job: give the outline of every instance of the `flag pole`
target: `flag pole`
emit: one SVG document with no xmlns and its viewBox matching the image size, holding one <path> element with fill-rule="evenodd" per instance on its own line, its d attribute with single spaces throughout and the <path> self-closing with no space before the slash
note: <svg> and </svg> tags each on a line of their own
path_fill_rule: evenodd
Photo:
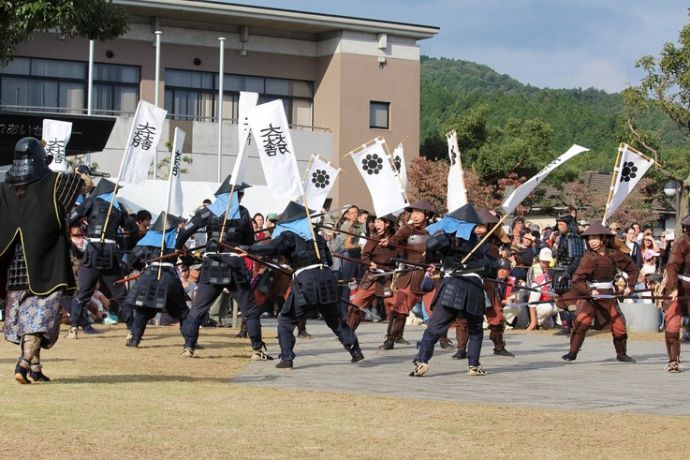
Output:
<svg viewBox="0 0 690 460">
<path fill-rule="evenodd" d="M 605 213 L 601 223 L 606 226 L 606 222 L 609 216 L 608 214 L 609 212 L 610 202 L 612 198 L 613 192 L 615 185 L 615 181 L 617 177 L 617 173 L 620 168 L 619 163 L 622 157 L 622 152 L 626 145 L 626 144 L 621 143 L 617 152 L 617 156 L 612 175 L 611 183 L 607 200 L 605 208 Z"/>
<path fill-rule="evenodd" d="M 89 56 L 88 67 L 87 98 L 87 115 L 90 116 L 92 115 L 93 98 L 93 76 L 94 58 L 95 42 L 92 38 L 89 42 Z M 86 162 L 89 167 L 91 166 L 91 153 L 87 153 L 86 158 Z"/>
<path fill-rule="evenodd" d="M 461 265 L 466 263 L 473 255 L 476 251 L 478 249 L 483 245 L 494 232 L 499 228 L 509 215 L 509 214 L 505 213 L 494 226 L 475 246 L 461 261 Z"/>
<path fill-rule="evenodd" d="M 160 75 L 160 55 L 161 39 L 162 31 L 157 30 L 154 32 L 155 36 L 155 74 L 154 78 L 155 82 L 154 97 L 154 105 L 159 108 L 159 97 Z M 158 167 L 157 162 L 158 160 L 157 147 L 154 153 L 153 174 L 153 179 L 157 181 Z"/>
<path fill-rule="evenodd" d="M 303 195 L 303 199 L 305 208 L 305 216 L 307 220 L 308 224 L 313 240 L 314 248 L 316 252 L 317 257 L 320 263 L 324 263 L 320 253 L 317 240 L 315 230 L 314 232 L 314 227 L 311 221 L 308 204 L 307 200 L 306 193 Z"/>
<path fill-rule="evenodd" d="M 344 155 L 344 157 L 350 156 L 357 153 L 362 150 L 372 145 L 376 142 L 379 137 L 377 137 L 360 146 L 356 148 Z"/>
<path fill-rule="evenodd" d="M 308 163 L 307 168 L 305 171 L 303 179 L 303 184 L 306 184 L 307 179 L 309 172 L 314 160 L 315 160 L 315 156 L 314 154 L 312 154 Z M 317 155 L 316 155 L 317 158 L 319 156 Z"/>
<path fill-rule="evenodd" d="M 224 75 L 224 43 L 226 39 L 225 37 L 219 37 L 219 80 L 218 91 L 219 95 L 218 108 L 218 140 L 217 163 L 217 181 L 221 183 L 222 150 L 223 118 L 223 101 L 224 93 L 223 95 Z"/>
<path fill-rule="evenodd" d="M 314 246 L 318 260 L 322 263 L 322 258 L 319 250 L 315 232 L 311 220 L 309 211 L 310 211 L 307 200 L 307 197 L 303 186 L 303 199 L 305 210 L 305 215 L 307 219 L 312 237 Z M 306 178 L 315 158 L 313 154 L 312 154 L 309 161 L 303 182 L 303 184 L 306 182 Z"/>
<path fill-rule="evenodd" d="M 168 217 L 171 200 L 172 181 L 173 173 L 173 168 L 175 165 L 175 159 L 177 154 L 176 149 L 177 131 L 179 128 L 176 127 L 173 136 L 173 145 L 170 163 L 169 164 L 169 172 L 167 188 L 166 204 L 164 212 L 163 224 L 161 242 L 160 256 L 162 259 L 164 255 L 165 237 Z M 158 265 L 157 280 L 160 280 L 162 272 L 162 265 Z"/>
<path fill-rule="evenodd" d="M 683 180 L 682 178 L 678 178 L 674 173 L 665 169 L 663 165 L 653 158 L 632 147 L 628 145 L 628 149 L 633 152 L 639 155 L 645 159 L 651 162 L 657 166 L 659 170 L 666 174 L 670 177 L 678 181 L 682 182 Z"/>
</svg>

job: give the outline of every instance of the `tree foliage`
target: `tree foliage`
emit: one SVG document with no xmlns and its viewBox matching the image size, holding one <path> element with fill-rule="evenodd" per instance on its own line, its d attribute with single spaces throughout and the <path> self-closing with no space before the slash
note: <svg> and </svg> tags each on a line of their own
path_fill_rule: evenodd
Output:
<svg viewBox="0 0 690 460">
<path fill-rule="evenodd" d="M 464 162 L 471 167 L 477 159 L 476 171 L 483 176 L 489 169 L 499 168 L 491 173 L 498 177 L 503 176 L 513 160 L 512 154 L 519 153 L 516 164 L 522 168 L 518 173 L 525 176 L 534 171 L 535 165 L 542 166 L 575 143 L 588 147 L 591 151 L 572 160 L 558 169 L 547 179 L 547 183 L 556 185 L 575 180 L 580 172 L 587 170 L 609 172 L 613 170 L 618 143 L 632 141 L 626 126 L 626 104 L 621 94 L 611 94 L 595 89 L 542 89 L 520 83 L 506 75 L 500 75 L 487 66 L 460 60 L 423 57 L 421 73 L 421 153 L 433 159 L 446 158 L 445 133 L 451 129 L 458 130 L 458 139 Z M 664 117 L 658 108 L 653 107 L 639 119 L 640 125 L 655 136 L 658 145 L 662 146 L 674 167 L 681 165 L 686 172 L 690 168 L 678 154 L 684 146 L 685 140 L 671 120 Z M 519 150 L 526 145 L 531 146 L 528 153 Z M 485 144 L 484 151 L 476 150 Z"/>
<path fill-rule="evenodd" d="M 642 225 L 652 224 L 658 220 L 659 216 L 652 206 L 652 202 L 648 199 L 655 187 L 655 181 L 650 178 L 642 178 L 635 188 L 612 216 L 608 218 L 608 222 L 616 222 L 624 228 L 636 222 Z M 593 190 L 580 181 L 576 181 L 564 197 L 565 203 L 578 209 L 578 218 L 591 222 L 602 218 L 602 211 L 605 207 L 608 196 Z"/>
<path fill-rule="evenodd" d="M 30 38 L 33 32 L 55 30 L 62 35 L 68 37 L 80 36 L 96 40 L 104 40 L 116 38 L 127 31 L 128 16 L 123 9 L 105 0 L 72 0 L 68 1 L 50 0 L 0 0 L 0 64 L 5 64 L 11 59 L 18 44 Z"/>
<path fill-rule="evenodd" d="M 644 76 L 638 85 L 627 88 L 623 93 L 626 104 L 626 118 L 628 131 L 634 136 L 637 146 L 653 152 L 657 160 L 666 165 L 666 174 L 678 178 L 687 174 L 690 170 L 690 158 L 687 154 L 687 142 L 690 138 L 690 23 L 680 30 L 678 43 L 665 43 L 658 58 L 648 55 L 638 60 L 636 65 L 644 71 Z M 659 132 L 645 126 L 644 121 L 649 118 L 649 113 L 655 111 L 664 114 L 667 120 L 674 124 L 684 141 L 680 148 L 669 148 L 661 142 Z M 681 201 L 680 216 L 688 215 L 688 192 L 690 188 L 690 175 L 684 181 L 684 192 Z"/>
<path fill-rule="evenodd" d="M 437 210 L 445 212 L 447 203 L 447 182 L 449 166 L 448 162 L 428 159 L 422 156 L 415 159 L 411 162 L 408 171 L 409 187 L 408 196 L 409 200 L 425 199 L 432 203 Z M 513 173 L 490 184 L 483 180 L 477 172 L 472 170 L 464 170 L 464 180 L 468 201 L 478 208 L 496 209 L 512 189 L 520 185 L 525 181 L 525 177 L 519 177 Z M 518 215 L 524 212 L 527 208 L 521 207 L 517 210 Z"/>
</svg>

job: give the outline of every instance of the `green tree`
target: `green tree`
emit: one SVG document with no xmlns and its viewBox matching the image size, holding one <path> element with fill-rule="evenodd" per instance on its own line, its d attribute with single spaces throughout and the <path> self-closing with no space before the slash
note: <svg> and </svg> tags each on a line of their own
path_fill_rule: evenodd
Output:
<svg viewBox="0 0 690 460">
<path fill-rule="evenodd" d="M 11 59 L 18 44 L 30 38 L 34 31 L 56 30 L 62 35 L 68 37 L 80 36 L 96 40 L 105 40 L 117 38 L 127 31 L 128 16 L 123 9 L 105 0 L 72 0 L 68 1 L 54 0 L 0 0 L 0 65 L 5 64 Z"/>
<path fill-rule="evenodd" d="M 690 160 L 685 152 L 670 150 L 666 156 L 659 148 L 659 136 L 655 132 L 645 128 L 642 124 L 644 117 L 654 110 L 660 111 L 677 126 L 686 142 L 684 146 L 687 150 L 687 142 L 690 138 L 690 23 L 681 29 L 678 43 L 665 43 L 658 58 L 648 55 L 638 60 L 636 65 L 644 71 L 644 76 L 639 85 L 627 88 L 623 94 L 625 99 L 627 124 L 629 131 L 635 138 L 637 144 L 654 153 L 657 160 L 662 161 L 669 160 L 675 171 L 682 170 L 687 171 L 690 166 Z M 679 214 L 679 218 L 688 214 L 688 192 L 690 188 L 690 175 L 684 181 Z M 680 230 L 679 223 L 676 231 Z"/>
</svg>

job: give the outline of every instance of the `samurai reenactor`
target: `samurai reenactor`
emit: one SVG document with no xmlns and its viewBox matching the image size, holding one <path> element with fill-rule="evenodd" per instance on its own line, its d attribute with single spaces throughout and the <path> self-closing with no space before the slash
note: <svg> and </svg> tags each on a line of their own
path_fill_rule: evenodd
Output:
<svg viewBox="0 0 690 460">
<path fill-rule="evenodd" d="M 295 341 L 294 330 L 299 321 L 315 310 L 319 311 L 326 324 L 335 334 L 351 356 L 351 362 L 355 363 L 364 359 L 356 336 L 347 324 L 338 309 L 339 293 L 336 274 L 329 268 L 332 263 L 332 257 L 325 240 L 320 234 L 315 235 L 305 207 L 294 202 L 290 202 L 279 218 L 270 243 L 266 244 L 255 244 L 249 248 L 249 252 L 261 256 L 273 255 L 277 254 L 285 256 L 294 271 L 292 276 L 291 291 L 278 318 L 278 337 L 281 350 L 279 368 L 292 369 L 295 356 L 294 351 Z"/>
<path fill-rule="evenodd" d="M 634 289 L 639 270 L 631 258 L 616 247 L 610 230 L 595 220 L 582 234 L 587 240 L 589 248 L 582 257 L 572 277 L 572 288 L 578 297 L 577 302 L 577 312 L 570 340 L 570 351 L 561 357 L 566 361 L 574 361 L 577 357 L 588 330 L 592 325 L 596 314 L 598 322 L 602 318 L 610 324 L 617 361 L 635 363 L 634 359 L 627 355 L 627 335 L 625 318 L 621 311 L 615 296 L 614 279 L 619 269 L 627 274 L 627 284 L 623 296 L 629 295 Z M 605 326 L 597 324 L 598 328 Z"/>
<path fill-rule="evenodd" d="M 186 295 L 175 267 L 178 253 L 175 249 L 175 245 L 178 226 L 184 221 L 179 217 L 169 214 L 161 213 L 143 238 L 139 240 L 130 253 L 125 255 L 124 261 L 129 268 L 142 271 L 129 290 L 122 309 L 128 312 L 126 321 L 129 332 L 126 342 L 127 347 L 138 347 L 148 322 L 164 310 L 171 316 L 179 321 L 181 326 L 189 311 L 185 300 Z"/>
<path fill-rule="evenodd" d="M 76 175 L 52 172 L 48 166 L 53 157 L 47 155 L 41 143 L 35 138 L 22 138 L 15 145 L 14 160 L 0 189 L 0 291 L 0 295 L 6 298 L 4 330 L 5 339 L 20 346 L 20 358 L 15 368 L 14 379 L 21 384 L 51 381 L 42 371 L 41 350 L 51 348 L 59 338 L 59 305 L 63 293 L 76 290 L 76 284 L 70 262 L 70 242 L 67 231 L 66 216 L 81 191 L 83 181 Z"/>
<path fill-rule="evenodd" d="M 578 233 L 577 223 L 572 215 L 566 214 L 556 218 L 559 235 L 558 245 L 555 256 L 556 264 L 553 273 L 552 283 L 553 291 L 563 299 L 573 299 L 577 294 L 571 287 L 571 279 L 586 249 L 585 243 Z M 560 316 L 563 324 L 562 329 L 563 333 L 567 334 L 571 332 L 576 301 L 559 300 L 556 305 L 561 309 Z"/>
<path fill-rule="evenodd" d="M 376 232 L 375 236 L 379 241 L 369 239 L 362 250 L 361 261 L 368 265 L 368 269 L 361 279 L 358 289 L 348 309 L 347 324 L 354 332 L 365 316 L 364 309 L 370 306 L 376 298 L 382 298 L 387 316 L 390 322 L 394 300 L 394 296 L 391 286 L 391 276 L 377 276 L 382 272 L 386 271 L 391 272 L 395 267 L 395 259 L 398 254 L 398 249 L 390 246 L 385 247 L 380 244 L 380 240 L 392 236 L 395 232 L 395 224 L 396 220 L 393 215 L 389 214 L 384 216 L 377 217 L 374 221 Z"/>
<path fill-rule="evenodd" d="M 468 374 L 472 376 L 481 376 L 486 374 L 480 363 L 480 356 L 483 337 L 482 323 L 486 305 L 483 277 L 495 278 L 498 265 L 497 260 L 490 252 L 486 245 L 476 246 L 479 240 L 474 231 L 474 227 L 483 223 L 475 209 L 468 203 L 450 213 L 438 222 L 426 228 L 432 235 L 425 243 L 427 260 L 434 261 L 440 256 L 442 278 L 431 306 L 432 315 L 421 341 L 418 353 L 414 361 L 415 367 L 410 376 L 422 376 L 428 372 L 429 364 L 436 342 L 447 333 L 449 325 L 457 319 L 466 319 L 469 338 L 467 350 L 468 366 Z M 470 257 L 463 263 L 466 256 Z"/>
<path fill-rule="evenodd" d="M 84 323 L 83 317 L 86 307 L 97 287 L 111 300 L 110 312 L 116 315 L 119 313 L 119 308 L 126 295 L 125 285 L 114 283 L 124 275 L 120 263 L 122 257 L 117 243 L 118 229 L 123 228 L 125 232 L 136 231 L 136 227 L 131 220 L 123 206 L 119 203 L 115 194 L 116 184 L 102 177 L 93 191 L 70 215 L 69 224 L 73 227 L 86 218 L 86 231 L 87 243 L 78 277 L 78 291 L 75 302 L 71 302 L 70 320 L 71 327 L 67 338 L 76 339 L 80 323 Z"/>
<path fill-rule="evenodd" d="M 507 350 L 504 338 L 505 324 L 505 319 L 499 285 L 496 281 L 489 279 L 484 279 L 484 288 L 491 306 L 486 309 L 485 314 L 490 332 L 490 338 L 494 345 L 493 355 L 509 357 L 514 357 L 514 354 Z M 498 224 L 499 218 L 487 209 L 479 209 L 478 214 L 485 224 L 478 224 L 474 230 L 478 237 L 482 238 Z M 465 359 L 467 355 L 466 346 L 468 341 L 467 320 L 459 321 L 456 329 L 457 339 L 457 352 L 453 355 L 453 359 Z M 510 239 L 499 227 L 492 234 L 485 243 L 491 257 L 497 259 L 499 258 L 499 248 L 501 244 L 510 244 Z"/>
<path fill-rule="evenodd" d="M 664 319 L 665 339 L 669 362 L 666 370 L 671 373 L 681 373 L 680 358 L 680 333 L 682 317 L 688 315 L 688 298 L 690 291 L 690 215 L 685 217 L 681 223 L 683 231 L 682 236 L 675 241 L 671 247 L 669 258 L 666 267 L 665 291 L 670 298 L 670 302 L 665 302 Z"/>
<path fill-rule="evenodd" d="M 380 245 L 399 248 L 404 260 L 411 262 L 411 264 L 399 264 L 399 274 L 394 277 L 393 286 L 395 293 L 395 299 L 392 309 L 392 317 L 388 324 L 388 331 L 383 344 L 379 346 L 379 350 L 386 350 L 393 349 L 396 342 L 402 339 L 407 318 L 410 312 L 419 301 L 423 299 L 430 302 L 433 297 L 433 290 L 428 292 L 423 289 L 421 284 L 425 276 L 425 271 L 417 266 L 424 263 L 425 243 L 429 235 L 426 229 L 427 223 L 435 211 L 431 203 L 425 200 L 417 200 L 404 210 L 410 212 L 411 222 L 403 226 L 391 237 L 384 240 Z"/>
<path fill-rule="evenodd" d="M 254 233 L 251 218 L 247 209 L 240 204 L 245 189 L 251 186 L 244 183 L 238 184 L 233 187 L 229 175 L 215 193 L 215 201 L 207 207 L 200 208 L 178 234 L 175 247 L 179 250 L 183 248 L 186 241 L 201 228 L 206 227 L 207 241 L 196 293 L 189 313 L 181 327 L 185 339 L 182 357 L 193 357 L 202 321 L 214 302 L 226 288 L 239 305 L 243 318 L 247 320 L 247 329 L 253 351 L 251 360 L 268 360 L 272 359 L 265 351 L 265 345 L 262 341 L 260 317 L 260 311 L 256 304 L 251 282 L 251 271 L 243 257 L 223 246 L 248 247 L 254 243 Z"/>
</svg>

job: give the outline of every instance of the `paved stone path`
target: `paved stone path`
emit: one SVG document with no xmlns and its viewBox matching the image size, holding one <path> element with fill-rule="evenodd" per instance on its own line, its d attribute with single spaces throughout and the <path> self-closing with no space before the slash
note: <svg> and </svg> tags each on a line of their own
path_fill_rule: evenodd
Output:
<svg viewBox="0 0 690 460">
<path fill-rule="evenodd" d="M 366 360 L 357 364 L 349 363 L 350 357 L 322 321 L 309 321 L 308 330 L 315 337 L 311 340 L 297 339 L 295 367 L 292 371 L 274 368 L 277 361 L 251 363 L 234 381 L 243 384 L 311 390 L 339 391 L 405 398 L 484 402 L 514 406 L 675 415 L 690 415 L 690 369 L 680 374 L 665 373 L 666 355 L 663 341 L 629 341 L 629 354 L 637 360 L 637 365 L 616 362 L 612 341 L 608 338 L 588 337 L 576 362 L 566 363 L 559 357 L 567 351 L 567 337 L 511 331 L 506 336 L 509 350 L 516 354 L 516 358 L 493 356 L 487 330 L 483 346 L 482 364 L 490 373 L 485 377 L 471 377 L 465 374 L 467 362 L 452 360 L 450 353 L 437 347 L 427 375 L 421 378 L 408 377 L 416 351 L 414 343 L 422 337 L 422 327 L 407 326 L 405 336 L 413 345 L 397 345 L 393 351 L 376 351 L 385 333 L 386 324 L 362 323 L 357 332 Z M 279 351 L 276 339 L 268 349 L 275 358 Z M 263 320 L 264 327 L 274 331 L 275 320 Z"/>
</svg>

